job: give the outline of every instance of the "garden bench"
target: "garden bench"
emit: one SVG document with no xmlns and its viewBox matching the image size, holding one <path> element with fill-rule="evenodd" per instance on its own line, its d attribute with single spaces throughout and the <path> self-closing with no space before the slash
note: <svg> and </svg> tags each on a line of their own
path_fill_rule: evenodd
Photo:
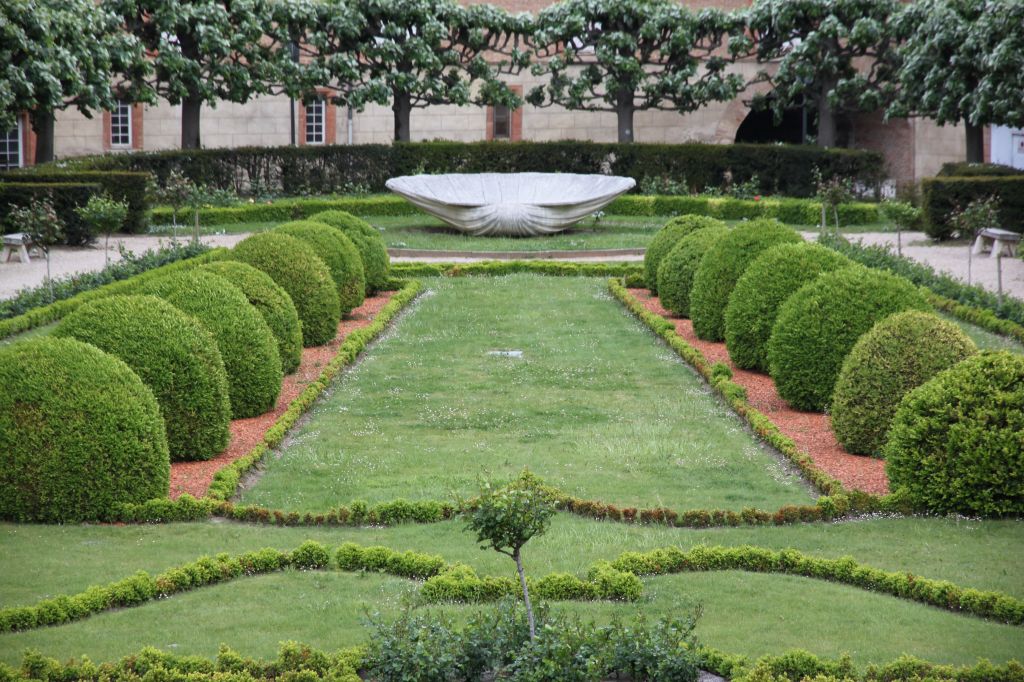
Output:
<svg viewBox="0 0 1024 682">
<path fill-rule="evenodd" d="M 3 254 L 4 262 L 10 262 L 11 257 L 17 253 L 19 262 L 26 263 L 30 262 L 28 247 L 32 247 L 32 243 L 28 235 L 23 233 L 12 233 L 3 236 Z"/>
<path fill-rule="evenodd" d="M 977 236 L 972 250 L 972 254 L 979 254 L 990 250 L 990 258 L 996 258 L 1000 255 L 1013 257 L 1021 240 L 1021 234 L 1001 229 L 987 228 L 980 231 Z"/>
</svg>

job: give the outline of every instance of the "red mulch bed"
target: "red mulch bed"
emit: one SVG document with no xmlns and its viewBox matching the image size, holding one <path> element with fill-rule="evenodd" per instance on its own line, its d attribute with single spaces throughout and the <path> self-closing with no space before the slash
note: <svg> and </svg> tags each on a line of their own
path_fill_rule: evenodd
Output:
<svg viewBox="0 0 1024 682">
<path fill-rule="evenodd" d="M 337 336 L 326 345 L 303 349 L 301 364 L 297 371 L 283 378 L 281 391 L 274 409 L 257 417 L 233 420 L 230 425 L 231 437 L 228 447 L 216 457 L 207 461 L 187 462 L 175 462 L 171 464 L 170 496 L 173 500 L 186 493 L 198 498 L 205 494 L 216 472 L 242 457 L 262 441 L 264 435 L 293 400 L 300 395 L 307 385 L 317 380 L 325 367 L 335 356 L 340 345 L 348 334 L 357 329 L 367 326 L 395 292 L 384 292 L 379 295 L 367 298 L 363 304 L 352 311 L 339 323 Z"/>
<path fill-rule="evenodd" d="M 764 374 L 737 368 L 730 359 L 725 344 L 701 340 L 695 335 L 690 319 L 675 319 L 647 289 L 629 289 L 630 293 L 643 303 L 648 310 L 674 322 L 677 333 L 693 346 L 702 352 L 709 362 L 723 362 L 733 370 L 733 381 L 746 389 L 750 404 L 765 415 L 788 437 L 793 440 L 799 449 L 807 453 L 818 467 L 843 483 L 846 487 L 876 494 L 888 493 L 888 483 L 883 460 L 848 454 L 837 441 L 831 429 L 829 416 L 823 414 L 792 409 L 778 394 L 770 377 Z"/>
</svg>

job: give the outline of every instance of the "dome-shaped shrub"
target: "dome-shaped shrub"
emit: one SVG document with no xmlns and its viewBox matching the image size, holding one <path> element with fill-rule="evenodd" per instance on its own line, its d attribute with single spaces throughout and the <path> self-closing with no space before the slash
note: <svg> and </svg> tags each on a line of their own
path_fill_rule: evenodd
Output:
<svg viewBox="0 0 1024 682">
<path fill-rule="evenodd" d="M 694 276 L 702 258 L 713 245 L 730 231 L 724 226 L 714 226 L 700 229 L 682 237 L 661 261 L 657 271 L 657 290 L 661 304 L 678 317 L 688 318 L 690 295 Z"/>
<path fill-rule="evenodd" d="M 1024 356 L 1003 351 L 977 354 L 942 372 L 904 397 L 895 414 L 883 452 L 891 490 L 905 495 L 917 508 L 934 512 L 991 516 L 1024 513 Z"/>
<path fill-rule="evenodd" d="M 328 267 L 338 288 L 340 311 L 344 314 L 361 305 L 365 297 L 366 285 L 362 260 L 359 252 L 350 238 L 343 232 L 325 224 L 312 221 L 296 221 L 281 225 L 276 230 L 307 242 Z"/>
<path fill-rule="evenodd" d="M 977 352 L 974 342 L 956 325 L 928 312 L 906 311 L 885 318 L 860 337 L 843 364 L 836 383 L 831 405 L 832 427 L 837 438 L 850 453 L 879 456 L 897 405 L 907 393 L 936 375 Z"/>
<path fill-rule="evenodd" d="M 125 362 L 154 393 L 165 424 L 170 457 L 173 461 L 210 459 L 225 449 L 230 439 L 229 427 L 231 416 L 227 375 L 215 339 L 200 322 L 169 303 L 153 296 L 112 296 L 87 303 L 62 319 L 54 332 L 54 336 L 65 336 L 89 343 Z"/>
<path fill-rule="evenodd" d="M 704 340 L 723 341 L 725 331 L 724 312 L 733 288 L 750 263 L 764 251 L 773 246 L 784 243 L 797 243 L 801 241 L 800 235 L 792 229 L 774 220 L 756 220 L 739 226 L 713 245 L 699 264 L 690 294 L 690 315 L 696 335 Z"/>
<path fill-rule="evenodd" d="M 267 274 L 247 264 L 237 261 L 217 261 L 202 265 L 201 269 L 206 270 L 226 279 L 242 291 L 248 300 L 262 316 L 276 339 L 283 373 L 290 374 L 296 370 L 301 362 L 302 350 L 302 333 L 298 313 L 289 295 Z"/>
<path fill-rule="evenodd" d="M 23 521 L 76 522 L 101 519 L 115 503 L 137 503 L 168 495 L 170 467 L 164 424 L 154 394 L 124 362 L 90 345 L 73 339 L 43 337 L 0 348 L 0 518 Z"/>
<path fill-rule="evenodd" d="M 740 368 L 768 371 L 767 345 L 779 308 L 795 291 L 821 274 L 849 265 L 853 262 L 836 251 L 815 244 L 797 243 L 773 246 L 763 252 L 750 264 L 733 289 L 725 313 L 725 340 L 732 361 Z"/>
<path fill-rule="evenodd" d="M 822 411 L 828 407 L 842 363 L 859 338 L 877 322 L 894 313 L 909 309 L 928 310 L 929 306 L 917 289 L 908 281 L 890 274 L 858 266 L 849 266 L 820 276 L 795 292 L 780 308 L 768 345 L 768 357 L 770 372 L 780 395 L 796 409 Z"/>
<path fill-rule="evenodd" d="M 337 335 L 340 312 L 337 289 L 327 266 L 311 247 L 303 241 L 279 232 L 265 232 L 252 235 L 238 243 L 232 251 L 232 258 L 253 266 L 267 274 L 288 293 L 296 308 L 302 325 L 303 345 L 307 347 L 326 344 Z"/>
<path fill-rule="evenodd" d="M 662 261 L 682 238 L 696 231 L 709 227 L 726 227 L 722 221 L 705 216 L 689 215 L 673 217 L 655 234 L 645 251 L 644 260 L 644 275 L 647 286 L 652 294 L 659 294 L 658 281 L 658 270 Z"/>
<path fill-rule="evenodd" d="M 371 294 L 386 288 L 390 270 L 390 261 L 385 242 L 379 231 L 363 220 L 345 211 L 330 210 L 312 215 L 309 220 L 326 224 L 341 230 L 352 240 L 359 252 L 362 259 L 366 284 L 366 293 Z"/>
<path fill-rule="evenodd" d="M 212 273 L 198 270 L 175 273 L 147 283 L 140 292 L 158 296 L 195 318 L 210 331 L 217 342 L 227 374 L 232 415 L 236 419 L 257 416 L 273 408 L 281 388 L 282 374 L 276 339 L 267 324 L 241 291 L 227 280 Z"/>
</svg>

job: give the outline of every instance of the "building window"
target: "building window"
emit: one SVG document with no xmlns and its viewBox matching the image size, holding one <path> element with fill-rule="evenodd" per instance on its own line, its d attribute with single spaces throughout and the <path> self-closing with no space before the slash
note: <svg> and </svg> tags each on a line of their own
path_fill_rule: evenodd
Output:
<svg viewBox="0 0 1024 682">
<path fill-rule="evenodd" d="M 111 113 L 110 119 L 111 123 L 110 128 L 110 143 L 112 147 L 132 147 L 132 106 L 125 102 L 118 102 Z"/>
<path fill-rule="evenodd" d="M 324 144 L 325 140 L 326 101 L 321 98 L 305 105 L 305 144 Z"/>
<path fill-rule="evenodd" d="M 4 132 L 0 136 L 0 170 L 6 170 L 21 167 L 22 163 L 21 136 L 21 120 L 11 129 Z"/>
<path fill-rule="evenodd" d="M 508 106 L 500 105 L 495 105 L 493 109 L 492 134 L 492 139 L 511 139 L 511 123 L 512 113 Z"/>
</svg>

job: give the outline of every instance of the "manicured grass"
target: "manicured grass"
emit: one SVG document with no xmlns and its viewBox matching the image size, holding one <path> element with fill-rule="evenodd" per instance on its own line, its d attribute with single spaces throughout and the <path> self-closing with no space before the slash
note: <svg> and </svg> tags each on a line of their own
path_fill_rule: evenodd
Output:
<svg viewBox="0 0 1024 682">
<path fill-rule="evenodd" d="M 775 509 L 785 504 L 808 504 L 814 499 L 803 481 L 783 468 L 776 455 L 765 450 L 696 375 L 612 300 L 600 279 L 516 277 L 440 279 L 429 283 L 430 292 L 397 326 L 395 331 L 317 405 L 280 454 L 269 456 L 263 478 L 242 496 L 242 502 L 298 511 L 322 511 L 349 500 L 444 499 L 474 494 L 482 477 L 511 478 L 526 466 L 566 493 L 636 507 Z M 523 357 L 498 357 L 492 351 L 521 349 Z"/>
<path fill-rule="evenodd" d="M 940 316 L 956 324 L 977 344 L 978 348 L 983 350 L 1006 351 L 1017 353 L 1024 353 L 1024 345 L 1012 338 L 992 333 L 976 325 L 961 320 L 944 312 L 939 312 Z"/>
</svg>

